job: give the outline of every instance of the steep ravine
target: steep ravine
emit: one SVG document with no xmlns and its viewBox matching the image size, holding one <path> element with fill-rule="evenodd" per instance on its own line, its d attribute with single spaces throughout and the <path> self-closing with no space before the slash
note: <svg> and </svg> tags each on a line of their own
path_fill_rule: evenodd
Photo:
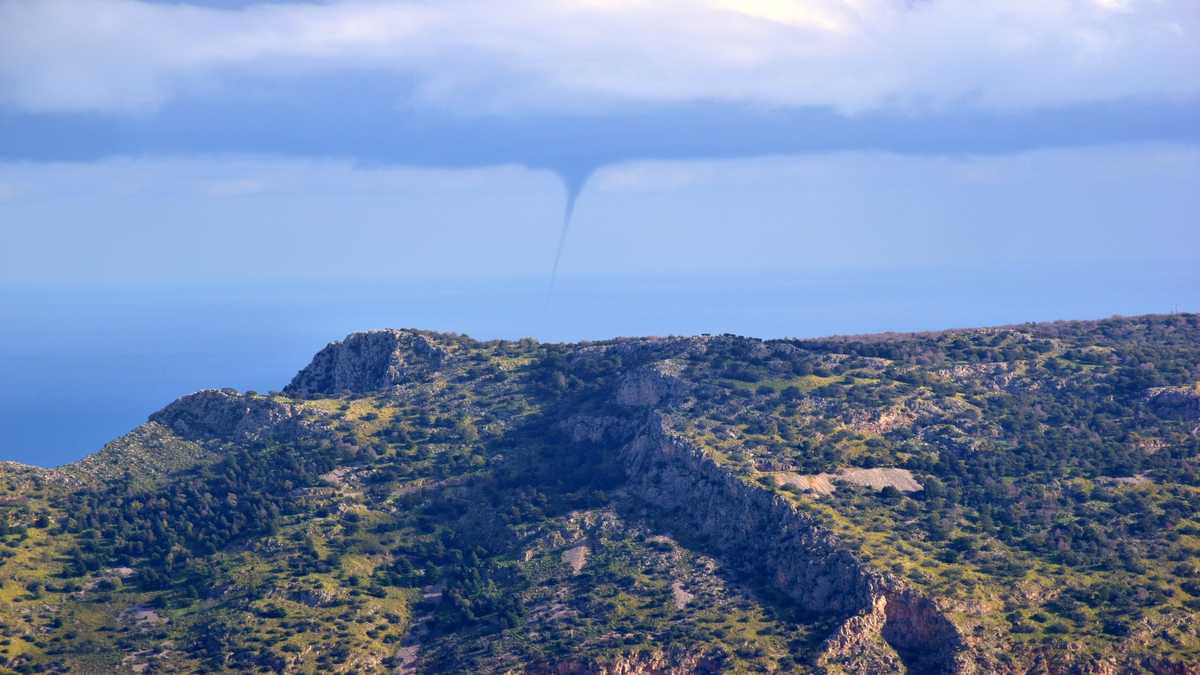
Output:
<svg viewBox="0 0 1200 675">
<path fill-rule="evenodd" d="M 661 416 L 652 412 L 644 429 L 623 451 L 631 490 L 636 497 L 657 512 L 665 525 L 704 543 L 716 553 L 740 567 L 754 570 L 807 613 L 845 617 L 842 627 L 827 640 L 817 665 L 836 672 L 967 672 L 974 670 L 963 652 L 963 637 L 933 602 L 894 577 L 875 570 L 862 563 L 827 530 L 774 493 L 748 484 L 718 465 L 705 451 L 670 433 Z"/>
</svg>

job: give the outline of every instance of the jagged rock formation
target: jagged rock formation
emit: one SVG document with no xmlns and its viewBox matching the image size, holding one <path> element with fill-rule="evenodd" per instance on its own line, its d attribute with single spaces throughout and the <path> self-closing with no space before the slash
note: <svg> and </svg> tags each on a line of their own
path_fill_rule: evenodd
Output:
<svg viewBox="0 0 1200 675">
<path fill-rule="evenodd" d="M 702 451 L 670 436 L 660 425 L 652 425 L 626 449 L 627 467 L 635 493 L 658 513 L 685 528 L 726 555 L 738 557 L 739 562 L 761 566 L 778 587 L 799 603 L 806 611 L 850 616 L 868 606 L 878 581 L 865 574 L 862 565 L 837 544 L 831 534 L 793 511 L 781 497 L 746 485 L 705 457 Z"/>
<path fill-rule="evenodd" d="M 871 658 L 882 660 L 866 663 L 869 672 L 903 671 L 888 652 L 887 645 L 910 658 L 907 667 L 923 672 L 970 671 L 957 661 L 963 643 L 957 629 L 932 602 L 893 577 L 876 572 L 844 548 L 834 535 L 779 496 L 749 485 L 716 464 L 699 449 L 671 435 L 657 415 L 625 451 L 634 492 L 658 518 L 733 559 L 740 565 L 755 567 L 806 612 L 835 615 L 848 619 L 826 650 L 829 654 L 856 655 L 862 665 L 859 647 L 869 643 Z"/>
<path fill-rule="evenodd" d="M 303 398 L 340 395 L 344 393 L 365 393 L 384 389 L 427 374 L 439 368 L 448 355 L 446 349 L 435 341 L 434 334 L 412 330 L 387 329 L 353 334 L 342 341 L 332 343 L 320 351 L 309 365 L 301 371 L 284 390 L 287 395 Z"/>
<path fill-rule="evenodd" d="M 777 494 L 748 484 L 707 456 L 704 450 L 671 433 L 667 422 L 658 411 L 651 412 L 642 431 L 623 451 L 633 492 L 656 517 L 744 565 L 754 566 L 806 612 L 839 616 L 847 619 L 825 651 L 827 655 L 857 653 L 857 662 L 869 672 L 903 671 L 894 649 L 908 657 L 907 667 L 923 672 L 969 671 L 964 662 L 955 664 L 964 643 L 953 623 L 929 600 L 890 575 L 881 574 L 850 553 L 832 533 Z M 619 405 L 650 408 L 679 399 L 689 387 L 677 377 L 679 365 L 671 361 L 654 363 L 623 379 L 615 394 Z M 870 645 L 871 660 L 864 661 L 863 645 Z"/>
</svg>

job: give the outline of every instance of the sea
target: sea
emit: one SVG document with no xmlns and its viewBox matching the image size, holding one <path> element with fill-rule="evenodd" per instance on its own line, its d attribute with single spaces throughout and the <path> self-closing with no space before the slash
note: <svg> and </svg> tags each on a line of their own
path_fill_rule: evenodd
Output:
<svg viewBox="0 0 1200 675">
<path fill-rule="evenodd" d="M 926 330 L 1200 310 L 1200 268 L 1185 262 L 1111 262 L 1083 265 L 1004 265 L 964 267 L 815 270 L 726 275 L 564 278 L 548 293 L 546 279 L 308 279 L 299 281 L 91 282 L 0 282 L 0 459 L 50 467 L 78 460 L 134 427 L 177 397 L 205 388 L 226 387 L 263 392 L 282 389 L 322 346 L 355 331 L 387 327 L 410 327 L 459 333 L 480 339 L 533 337 L 543 341 L 593 340 L 621 336 L 727 333 L 772 338 Z"/>
</svg>

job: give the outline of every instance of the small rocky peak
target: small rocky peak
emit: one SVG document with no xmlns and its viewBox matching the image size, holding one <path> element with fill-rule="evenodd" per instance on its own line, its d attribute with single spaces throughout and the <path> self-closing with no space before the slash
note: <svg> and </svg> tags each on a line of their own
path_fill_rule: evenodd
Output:
<svg viewBox="0 0 1200 675">
<path fill-rule="evenodd" d="M 189 440 L 203 440 L 215 438 L 230 440 L 248 440 L 295 435 L 306 422 L 297 406 L 257 396 L 242 394 L 232 389 L 209 389 L 182 397 L 150 417 L 150 421 L 160 424 L 179 436 Z"/>
<path fill-rule="evenodd" d="M 440 368 L 450 354 L 439 334 L 405 329 L 386 329 L 351 334 L 343 340 L 329 344 L 316 355 L 310 364 L 298 373 L 283 391 L 289 396 L 300 398 L 314 398 L 338 396 L 345 393 L 360 394 L 386 389 L 410 381 L 421 379 Z"/>
</svg>

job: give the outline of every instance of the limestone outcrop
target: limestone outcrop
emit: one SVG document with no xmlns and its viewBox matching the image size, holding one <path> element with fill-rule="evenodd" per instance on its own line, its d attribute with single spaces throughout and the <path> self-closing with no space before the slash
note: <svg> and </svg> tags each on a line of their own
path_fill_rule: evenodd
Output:
<svg viewBox="0 0 1200 675">
<path fill-rule="evenodd" d="M 283 391 L 290 396 L 304 398 L 329 397 L 346 393 L 359 394 L 381 390 L 423 377 L 438 369 L 446 359 L 448 352 L 436 339 L 436 334 L 413 330 L 387 329 L 352 334 L 343 340 L 329 344 L 314 357 L 310 364 L 298 373 Z"/>
<path fill-rule="evenodd" d="M 623 450 L 632 491 L 668 529 L 699 541 L 725 559 L 767 581 L 808 613 L 841 617 L 847 622 L 832 636 L 826 650 L 830 663 L 852 660 L 874 672 L 893 672 L 899 668 L 919 672 L 968 672 L 973 669 L 961 653 L 964 642 L 956 627 L 930 600 L 891 575 L 874 570 L 845 548 L 833 534 L 788 502 L 784 497 L 747 483 L 693 445 L 671 433 L 661 417 L 652 413 L 646 428 Z"/>
<path fill-rule="evenodd" d="M 294 439 L 319 422 L 297 405 L 279 402 L 266 398 L 243 394 L 231 389 L 205 390 L 180 398 L 162 410 L 150 416 L 150 421 L 160 424 L 182 438 L 195 441 L 201 441 L 216 438 L 249 441 L 276 439 Z"/>
</svg>

